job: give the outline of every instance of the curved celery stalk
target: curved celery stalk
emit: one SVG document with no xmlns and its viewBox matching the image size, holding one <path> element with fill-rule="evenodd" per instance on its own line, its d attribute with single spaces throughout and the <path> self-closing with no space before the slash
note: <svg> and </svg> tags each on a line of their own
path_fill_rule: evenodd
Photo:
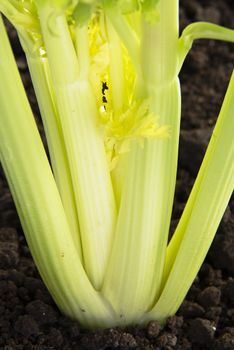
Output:
<svg viewBox="0 0 234 350">
<path fill-rule="evenodd" d="M 10 47 L 3 23 L 0 18 L 0 103 L 1 107 L 0 114 L 0 159 L 9 182 L 17 207 L 25 234 L 31 251 L 43 279 L 48 288 L 61 310 L 70 317 L 78 319 L 86 326 L 109 326 L 113 321 L 113 312 L 111 308 L 98 292 L 96 292 L 90 283 L 80 261 L 79 255 L 75 248 L 58 191 L 28 102 Z"/>
<path fill-rule="evenodd" d="M 178 70 L 179 71 L 188 53 L 192 46 L 194 40 L 199 39 L 207 39 L 222 40 L 227 41 L 234 42 L 234 30 L 223 27 L 215 24 L 204 22 L 197 22 L 190 24 L 186 27 L 182 33 L 181 37 L 179 39 L 179 54 L 180 54 Z"/>
<path fill-rule="evenodd" d="M 44 125 L 47 140 L 54 174 L 57 186 L 59 190 L 63 205 L 69 224 L 73 237 L 75 246 L 82 261 L 82 249 L 80 240 L 79 225 L 75 200 L 67 157 L 65 146 L 60 123 L 57 108 L 55 104 L 54 95 L 47 58 L 35 55 L 35 57 L 26 51 L 26 56 L 32 80 Z"/>
<path fill-rule="evenodd" d="M 112 185 L 103 141 L 97 125 L 97 106 L 89 82 L 80 78 L 76 53 L 72 42 L 64 13 L 56 13 L 56 9 L 47 1 L 42 6 L 38 6 L 38 11 L 52 77 L 59 114 L 68 156 L 79 219 L 85 268 L 95 288 L 99 289 L 102 283 L 111 246 L 116 216 L 116 207 Z M 50 27 L 53 22 L 53 31 Z"/>
<path fill-rule="evenodd" d="M 233 72 L 229 85 L 221 110 L 206 153 L 197 178 L 188 201 L 173 237 L 168 247 L 164 275 L 164 280 L 165 284 L 162 289 L 160 297 L 153 309 L 144 317 L 144 323 L 154 318 L 162 322 L 169 316 L 174 314 L 182 302 L 200 267 L 210 246 L 230 197 L 234 188 L 234 139 L 233 135 L 234 125 L 233 110 L 234 112 L 234 74 Z"/>
<path fill-rule="evenodd" d="M 128 158 L 128 163 L 125 174 L 126 179 L 124 184 L 112 253 L 103 288 L 103 292 L 107 299 L 111 302 L 119 316 L 119 323 L 124 324 L 138 321 L 142 314 L 152 307 L 159 293 L 164 263 L 173 200 L 176 175 L 180 118 L 180 88 L 178 79 L 176 75 L 177 63 L 177 46 L 178 34 L 177 11 L 177 1 L 161 1 L 159 6 L 160 16 L 160 21 L 155 24 L 150 24 L 143 21 L 141 54 L 142 66 L 145 88 L 149 97 L 151 111 L 158 117 L 161 124 L 170 126 L 170 135 L 168 139 L 158 140 L 147 140 L 142 148 L 137 144 L 132 148 Z"/>
</svg>

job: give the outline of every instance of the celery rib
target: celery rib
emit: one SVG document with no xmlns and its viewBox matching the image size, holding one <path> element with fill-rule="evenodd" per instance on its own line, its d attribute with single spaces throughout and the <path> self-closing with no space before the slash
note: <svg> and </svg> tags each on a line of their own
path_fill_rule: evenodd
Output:
<svg viewBox="0 0 234 350">
<path fill-rule="evenodd" d="M 134 145 L 129 156 L 125 174 L 125 180 L 120 207 L 112 253 L 103 288 L 103 294 L 111 301 L 119 315 L 121 315 L 120 323 L 130 323 L 136 321 L 142 313 L 147 311 L 152 305 L 159 291 L 163 269 L 174 191 L 175 180 L 172 176 L 172 170 L 176 167 L 178 143 L 178 129 L 179 125 L 178 118 L 180 114 L 179 91 L 179 85 L 177 81 L 163 92 L 157 105 L 164 117 L 159 120 L 172 126 L 173 131 L 168 139 L 158 140 L 146 140 L 143 150 L 138 144 Z"/>
<path fill-rule="evenodd" d="M 83 25 L 83 27 L 76 26 L 75 30 L 76 46 L 76 50 L 78 58 L 79 68 L 79 76 L 81 80 L 86 79 L 88 79 L 89 71 L 90 60 L 89 53 L 88 32 L 88 27 L 87 25 Z"/>
<path fill-rule="evenodd" d="M 96 289 L 99 289 L 102 283 L 110 251 L 113 236 L 116 217 L 116 205 L 103 141 L 97 125 L 97 108 L 91 88 L 88 81 L 79 79 L 79 67 L 75 50 L 72 43 L 64 14 L 58 15 L 54 20 L 54 34 L 50 29 L 48 24 L 53 8 L 48 4 L 38 8 L 41 25 L 53 81 L 58 109 L 68 157 L 78 212 L 84 259 L 84 265 L 89 277 Z"/>
<path fill-rule="evenodd" d="M 179 47 L 179 56 L 180 54 L 179 60 L 178 73 L 188 53 L 192 46 L 194 40 L 199 39 L 207 39 L 222 40 L 232 42 L 234 42 L 234 30 L 223 27 L 215 24 L 204 22 L 196 22 L 188 25 L 183 31 L 178 43 Z"/>
<path fill-rule="evenodd" d="M 123 57 L 121 44 L 120 40 L 111 23 L 107 17 L 106 19 L 106 23 L 108 39 L 109 49 L 110 60 L 109 69 L 110 77 L 111 91 L 113 106 L 114 113 L 121 113 L 123 109 L 124 105 L 125 90 L 124 85 L 125 80 L 124 78 Z"/>
<path fill-rule="evenodd" d="M 128 164 L 125 170 L 126 177 L 123 190 L 113 247 L 109 265 L 103 287 L 103 292 L 107 299 L 114 305 L 119 317 L 119 323 L 124 324 L 138 321 L 142 314 L 152 307 L 159 294 L 163 270 L 174 192 L 177 164 L 180 117 L 180 88 L 176 73 L 177 63 L 175 59 L 175 53 L 177 49 L 178 33 L 178 23 L 175 14 L 178 10 L 176 2 L 170 0 L 160 3 L 159 8 L 161 16 L 160 21 L 152 25 L 142 20 L 141 54 L 140 58 L 144 84 L 149 100 L 149 111 L 158 116 L 160 124 L 170 126 L 170 137 L 165 140 L 146 140 L 142 150 L 138 144 L 132 148 L 128 158 Z M 168 26 L 175 28 L 171 33 Z"/>
<path fill-rule="evenodd" d="M 119 14 L 116 17 L 116 13 L 111 9 L 112 10 L 106 10 L 106 16 L 110 21 L 115 29 L 124 45 L 129 53 L 138 76 L 141 78 L 141 72 L 139 56 L 140 50 L 140 44 L 139 39 L 134 31 L 129 24 L 127 20 L 123 15 Z"/>
<path fill-rule="evenodd" d="M 0 84 L 1 119 L 0 128 L 0 158 L 4 169 L 8 175 L 9 181 L 28 243 L 42 277 L 49 290 L 63 312 L 73 318 L 77 318 L 84 324 L 88 326 L 107 326 L 113 322 L 114 316 L 112 308 L 92 286 L 83 268 L 78 254 L 75 248 L 57 188 L 27 99 L 10 47 L 3 23 L 0 20 L 0 34 L 1 38 L 0 45 L 0 77 L 3 84 Z"/>
<path fill-rule="evenodd" d="M 124 108 L 127 104 L 127 99 L 125 86 L 126 80 L 124 76 L 123 48 L 122 47 L 121 42 L 112 24 L 108 18 L 106 18 L 106 23 L 109 48 L 110 61 L 109 66 L 110 84 L 109 88 L 111 91 L 111 101 L 107 102 L 109 106 L 111 102 L 111 107 L 115 116 L 122 113 Z M 125 160 L 122 158 L 126 158 L 122 155 L 118 162 L 116 166 L 111 173 L 113 186 L 114 189 L 117 207 L 119 208 L 120 202 L 123 183 L 123 178 L 121 175 L 121 171 L 124 167 Z"/>
<path fill-rule="evenodd" d="M 233 136 L 234 122 L 233 116 L 234 104 L 234 73 L 233 73 L 220 113 L 199 173 L 188 201 L 174 235 L 168 247 L 164 275 L 164 283 L 159 300 L 154 307 L 143 319 L 146 322 L 151 319 L 156 319 L 163 322 L 167 317 L 175 313 L 183 300 L 199 269 L 210 246 L 234 188 L 234 140 Z"/>
<path fill-rule="evenodd" d="M 50 75 L 47 58 L 38 56 L 32 57 L 30 53 L 26 53 L 27 60 L 37 99 L 42 117 L 49 149 L 54 175 L 61 197 L 63 205 L 69 224 L 73 237 L 75 246 L 82 261 L 82 248 L 80 238 L 79 225 L 75 200 L 69 168 L 66 151 L 57 110 L 54 98 L 54 92 L 52 88 Z"/>
</svg>

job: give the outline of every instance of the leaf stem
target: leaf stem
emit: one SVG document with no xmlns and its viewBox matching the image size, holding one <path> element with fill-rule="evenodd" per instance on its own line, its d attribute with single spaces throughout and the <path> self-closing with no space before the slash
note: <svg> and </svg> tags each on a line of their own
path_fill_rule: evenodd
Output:
<svg viewBox="0 0 234 350">
<path fill-rule="evenodd" d="M 57 106 L 65 142 L 72 179 L 79 219 L 85 268 L 95 288 L 99 289 L 102 283 L 112 242 L 116 216 L 116 206 L 103 140 L 97 125 L 97 106 L 89 81 L 80 79 L 77 57 L 70 35 L 65 15 L 61 13 L 55 16 L 53 7 L 48 3 L 38 9 L 39 16 L 54 87 Z M 53 21 L 53 32 L 50 27 L 50 21 Z"/>
<path fill-rule="evenodd" d="M 207 253 L 234 188 L 234 140 L 233 136 L 234 122 L 233 114 L 234 106 L 234 74 L 233 72 L 229 85 L 218 119 L 207 150 L 198 175 L 187 203 L 173 237 L 168 246 L 161 293 L 159 299 L 152 310 L 144 317 L 144 323 L 152 319 L 156 319 L 162 322 L 169 316 L 174 314 L 182 302 L 198 271 Z"/>
</svg>

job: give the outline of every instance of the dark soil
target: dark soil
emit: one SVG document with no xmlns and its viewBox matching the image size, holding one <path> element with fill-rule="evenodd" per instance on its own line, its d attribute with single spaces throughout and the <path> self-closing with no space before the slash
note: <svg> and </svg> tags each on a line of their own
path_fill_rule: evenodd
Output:
<svg viewBox="0 0 234 350">
<path fill-rule="evenodd" d="M 39 276 L 28 249 L 12 199 L 4 175 L 0 169 L 0 350 L 8 350 L 25 349 L 29 350 L 56 349 L 70 350 L 75 349 L 99 350 L 116 349 L 135 349 L 139 350 L 178 349 L 184 350 L 191 349 L 234 349 L 234 215 L 234 199 L 230 202 L 209 253 L 198 275 L 177 315 L 170 318 L 163 329 L 156 322 L 152 322 L 144 329 L 133 328 L 121 329 L 116 328 L 93 332 L 82 330 L 77 323 L 65 318 L 57 309 Z M 210 41 L 199 41 L 194 46 L 184 65 L 181 76 L 183 103 L 179 169 L 172 224 L 172 229 L 176 225 L 187 198 L 200 164 L 213 126 L 214 126 L 234 63 L 234 44 Z M 234 28 L 233 0 L 188 1 L 182 0 L 181 5 L 181 28 L 193 20 L 208 20 Z M 23 55 L 14 32 L 10 29 L 10 34 L 21 73 L 34 111 L 37 118 L 39 114 Z"/>
</svg>

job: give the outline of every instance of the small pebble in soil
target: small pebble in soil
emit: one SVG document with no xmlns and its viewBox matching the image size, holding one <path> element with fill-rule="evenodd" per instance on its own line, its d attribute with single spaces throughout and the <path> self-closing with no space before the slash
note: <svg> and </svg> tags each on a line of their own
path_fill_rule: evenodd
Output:
<svg viewBox="0 0 234 350">
<path fill-rule="evenodd" d="M 200 305 L 201 305 L 206 309 L 219 304 L 221 295 L 221 291 L 217 287 L 211 286 L 206 288 L 199 294 L 197 299 Z"/>
<path fill-rule="evenodd" d="M 188 329 L 188 336 L 190 340 L 191 341 L 198 344 L 208 346 L 212 341 L 213 340 L 216 329 L 214 325 L 211 321 L 206 319 L 197 318 L 189 322 L 190 323 Z"/>
<path fill-rule="evenodd" d="M 178 312 L 179 314 L 184 316 L 186 318 L 190 318 L 201 317 L 203 314 L 204 316 L 205 311 L 203 307 L 197 303 L 191 301 L 185 300 L 182 304 Z"/>
<path fill-rule="evenodd" d="M 209 286 L 209 285 L 213 284 L 213 283 L 215 279 L 215 272 L 211 265 L 206 263 L 204 263 L 201 268 L 199 272 L 199 275 L 205 285 Z"/>
<path fill-rule="evenodd" d="M 157 340 L 157 344 L 160 348 L 167 349 L 173 348 L 175 347 L 177 343 L 177 339 L 176 335 L 171 334 L 166 332 L 164 332 Z"/>
<path fill-rule="evenodd" d="M 137 346 L 136 340 L 134 338 L 132 334 L 128 333 L 122 333 L 122 334 L 119 341 L 119 346 L 125 349 L 135 349 Z"/>
<path fill-rule="evenodd" d="M 162 328 L 157 322 L 153 321 L 152 321 L 148 324 L 147 329 L 147 334 L 149 337 L 150 338 L 156 338 L 159 334 Z"/>
<path fill-rule="evenodd" d="M 172 316 L 167 319 L 166 327 L 173 333 L 177 335 L 180 332 L 183 325 L 183 317 L 181 316 Z"/>
</svg>

